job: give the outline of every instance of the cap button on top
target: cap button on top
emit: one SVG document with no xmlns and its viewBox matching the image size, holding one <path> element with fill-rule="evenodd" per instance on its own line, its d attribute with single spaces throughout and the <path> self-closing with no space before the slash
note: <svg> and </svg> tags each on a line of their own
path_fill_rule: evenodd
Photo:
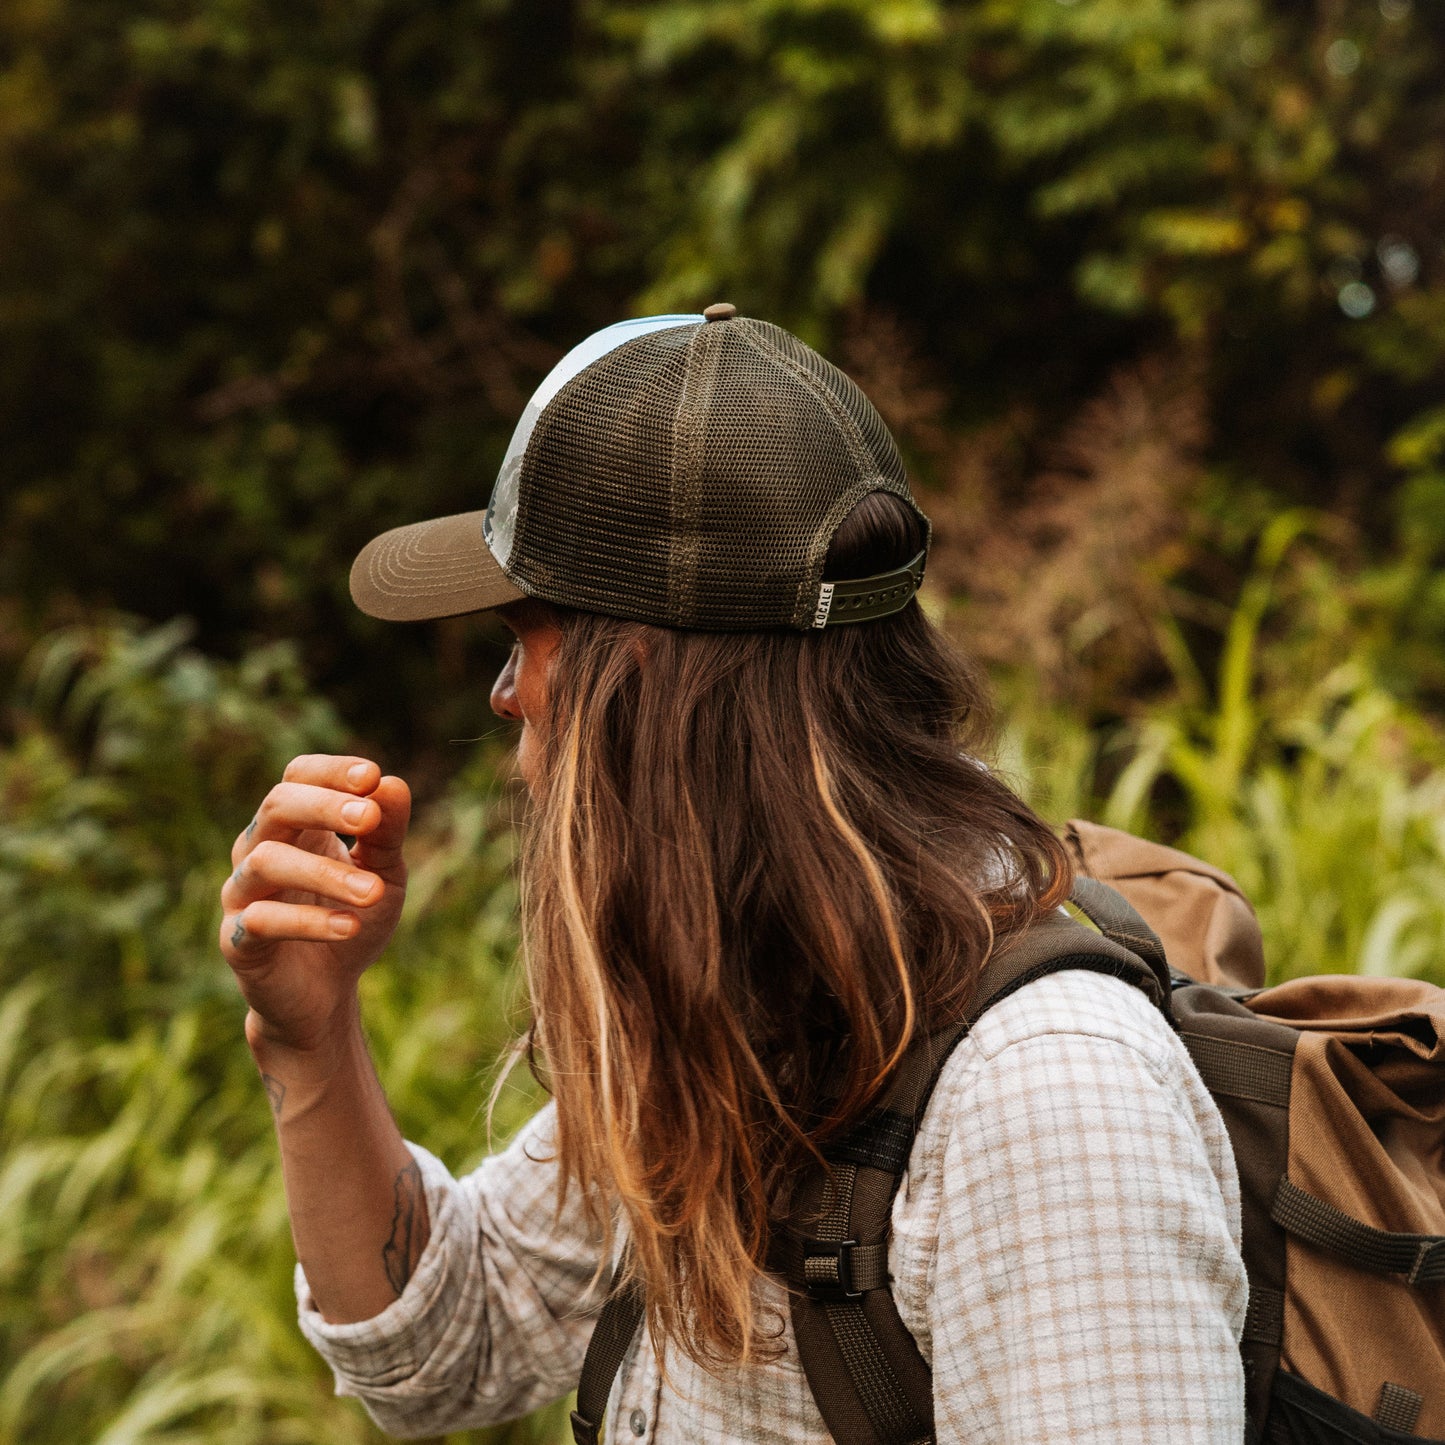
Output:
<svg viewBox="0 0 1445 1445">
<path fill-rule="evenodd" d="M 727 302 L 718 302 L 708 306 L 703 310 L 702 315 L 707 322 L 723 321 L 734 318 L 738 311 L 734 304 Z"/>
</svg>

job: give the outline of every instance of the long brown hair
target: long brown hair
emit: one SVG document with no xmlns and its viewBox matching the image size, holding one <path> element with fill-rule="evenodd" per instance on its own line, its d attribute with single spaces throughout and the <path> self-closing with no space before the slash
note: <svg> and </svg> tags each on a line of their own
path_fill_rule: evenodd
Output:
<svg viewBox="0 0 1445 1445">
<path fill-rule="evenodd" d="M 772 1350 L 755 1325 L 753 1288 L 766 1256 L 770 1222 L 791 1174 L 872 1101 L 917 1029 L 937 1026 L 964 1006 L 995 935 L 1019 928 L 1068 893 L 1069 856 L 1049 828 L 980 762 L 990 731 L 983 686 L 912 602 L 893 617 L 811 633 L 679 631 L 597 615 L 558 611 L 562 637 L 551 670 L 540 774 L 522 856 L 524 937 L 534 1020 L 529 1041 L 556 1098 L 562 1187 L 578 1186 L 607 1230 L 620 1208 L 658 1347 L 672 1341 L 702 1363 L 742 1362 Z M 867 576 L 904 563 L 923 545 L 919 521 L 892 496 L 869 496 L 837 530 L 824 575 Z"/>
</svg>

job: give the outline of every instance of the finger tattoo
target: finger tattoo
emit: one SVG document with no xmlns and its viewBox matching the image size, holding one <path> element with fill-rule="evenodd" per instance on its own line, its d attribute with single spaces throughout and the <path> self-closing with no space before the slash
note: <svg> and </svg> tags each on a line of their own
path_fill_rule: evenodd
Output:
<svg viewBox="0 0 1445 1445">
<path fill-rule="evenodd" d="M 261 1077 L 274 1115 L 279 1119 L 287 1089 L 286 1085 L 267 1073 L 263 1073 Z"/>
<path fill-rule="evenodd" d="M 251 839 L 258 825 L 260 815 L 256 815 L 247 827 L 245 833 L 247 840 Z"/>
<path fill-rule="evenodd" d="M 397 1296 L 401 1296 L 411 1276 L 420 1251 L 418 1247 L 421 1228 L 420 1214 L 424 1196 L 420 1170 L 414 1158 L 398 1172 L 394 1182 L 394 1211 L 390 1235 L 382 1250 L 382 1259 L 387 1278 Z"/>
<path fill-rule="evenodd" d="M 245 927 L 239 916 L 236 921 L 231 939 L 232 947 L 239 946 L 246 933 Z"/>
</svg>

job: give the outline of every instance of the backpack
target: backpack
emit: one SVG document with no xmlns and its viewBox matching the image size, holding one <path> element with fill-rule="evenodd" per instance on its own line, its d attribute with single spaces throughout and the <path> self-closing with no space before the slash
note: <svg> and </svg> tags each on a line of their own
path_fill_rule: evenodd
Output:
<svg viewBox="0 0 1445 1445">
<path fill-rule="evenodd" d="M 1060 914 L 1037 923 L 989 960 L 967 1017 L 912 1044 L 876 1108 L 825 1151 L 829 1167 L 806 1170 L 775 1233 L 770 1265 L 788 1281 L 793 1326 L 806 1378 L 828 1429 L 840 1445 L 932 1445 L 931 1373 L 893 1303 L 886 1266 L 891 1207 L 934 1084 L 951 1051 L 988 1008 L 1038 977 L 1074 967 L 1107 973 L 1142 988 L 1178 1031 L 1226 1123 L 1240 1176 L 1249 1303 L 1242 1338 L 1248 1440 L 1263 1445 L 1377 1445 L 1412 1440 L 1445 1445 L 1445 990 L 1417 980 L 1324 975 L 1264 988 L 1263 949 L 1254 911 L 1229 875 L 1181 852 L 1078 820 L 1066 834 L 1080 871 L 1071 901 L 1099 931 Z M 642 1319 L 644 1303 L 635 1288 L 611 1292 L 589 1343 L 571 1423 L 577 1445 L 595 1445 L 612 1383 Z"/>
</svg>

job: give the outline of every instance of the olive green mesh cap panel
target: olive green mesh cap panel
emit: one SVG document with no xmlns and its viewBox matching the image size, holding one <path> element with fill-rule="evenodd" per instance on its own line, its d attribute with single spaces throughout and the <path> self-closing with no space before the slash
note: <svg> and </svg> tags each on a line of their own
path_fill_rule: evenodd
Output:
<svg viewBox="0 0 1445 1445">
<path fill-rule="evenodd" d="M 569 381 L 542 413 L 529 442 L 520 480 L 516 536 L 506 570 L 523 587 L 568 606 L 673 625 L 730 630 L 775 626 L 810 627 L 817 603 L 825 554 L 837 525 L 869 491 L 888 490 L 912 505 L 903 465 L 885 425 L 862 393 L 843 373 L 782 329 L 753 319 L 733 319 L 656 331 L 620 346 Z"/>
</svg>

